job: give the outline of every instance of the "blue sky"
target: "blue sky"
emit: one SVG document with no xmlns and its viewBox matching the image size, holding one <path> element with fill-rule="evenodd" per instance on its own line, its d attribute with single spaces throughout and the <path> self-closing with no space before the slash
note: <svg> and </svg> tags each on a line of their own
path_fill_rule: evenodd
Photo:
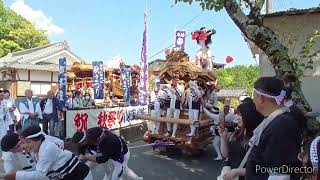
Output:
<svg viewBox="0 0 320 180">
<path fill-rule="evenodd" d="M 49 37 L 51 42 L 67 40 L 72 50 L 79 56 L 88 61 L 104 60 L 106 62 L 110 61 L 111 57 L 118 55 L 122 57 L 127 64 L 139 64 L 142 41 L 143 27 L 143 15 L 145 8 L 145 0 L 93 0 L 89 1 L 69 0 L 4 0 L 5 5 L 9 7 L 18 2 L 24 7 L 16 6 L 16 11 L 32 11 L 23 13 L 37 21 L 45 27 L 49 28 L 51 33 Z M 212 53 L 216 58 L 216 62 L 220 63 L 224 63 L 226 55 L 232 56 L 234 61 L 230 66 L 241 64 L 247 65 L 256 63 L 241 34 L 224 10 L 219 12 L 207 11 L 201 13 L 202 9 L 196 4 L 191 5 L 183 3 L 174 5 L 174 0 L 148 0 L 148 37 L 149 57 L 168 46 L 174 42 L 174 29 L 180 29 L 193 18 L 197 16 L 193 21 L 184 28 L 188 33 L 202 27 L 213 28 L 218 32 L 213 37 Z M 273 11 L 285 10 L 292 8 L 308 8 L 320 5 L 320 0 L 273 0 Z M 186 51 L 190 57 L 194 56 L 199 47 L 189 36 L 186 41 Z M 160 58 L 164 59 L 165 53 L 163 52 L 148 61 Z"/>
</svg>

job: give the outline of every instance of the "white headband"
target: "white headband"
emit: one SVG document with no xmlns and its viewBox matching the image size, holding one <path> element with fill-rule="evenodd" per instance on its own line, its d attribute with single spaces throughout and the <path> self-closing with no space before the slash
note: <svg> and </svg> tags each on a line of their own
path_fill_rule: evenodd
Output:
<svg viewBox="0 0 320 180">
<path fill-rule="evenodd" d="M 86 133 L 84 131 L 84 137 L 83 135 L 82 139 L 78 142 L 81 143 L 85 140 L 86 136 Z"/>
<path fill-rule="evenodd" d="M 317 146 L 320 140 L 320 136 L 317 137 L 317 138 L 312 141 L 310 148 L 310 160 L 313 167 L 317 172 L 318 170 L 318 155 Z"/>
<path fill-rule="evenodd" d="M 260 95 L 263 96 L 274 99 L 278 105 L 280 105 L 286 96 L 286 91 L 282 90 L 281 91 L 279 95 L 278 96 L 274 96 L 261 92 L 256 89 L 254 89 L 254 93 L 255 92 Z"/>
<path fill-rule="evenodd" d="M 28 139 L 37 137 L 41 135 L 47 135 L 41 131 L 37 133 L 32 135 L 27 136 L 26 138 L 28 138 Z"/>
</svg>

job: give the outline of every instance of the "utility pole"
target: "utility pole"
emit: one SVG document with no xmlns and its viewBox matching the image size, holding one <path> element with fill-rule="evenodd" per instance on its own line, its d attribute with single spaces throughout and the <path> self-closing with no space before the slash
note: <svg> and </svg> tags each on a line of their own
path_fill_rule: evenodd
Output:
<svg viewBox="0 0 320 180">
<path fill-rule="evenodd" d="M 272 0 L 266 0 L 266 14 L 272 13 Z"/>
</svg>

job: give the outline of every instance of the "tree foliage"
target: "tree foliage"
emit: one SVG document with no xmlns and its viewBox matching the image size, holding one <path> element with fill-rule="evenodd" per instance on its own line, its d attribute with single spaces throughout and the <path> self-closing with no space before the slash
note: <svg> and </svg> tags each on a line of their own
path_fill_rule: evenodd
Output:
<svg viewBox="0 0 320 180">
<path fill-rule="evenodd" d="M 273 30 L 263 24 L 263 17 L 261 13 L 261 10 L 266 0 L 175 0 L 176 3 L 181 2 L 186 2 L 190 4 L 194 2 L 198 3 L 205 10 L 213 10 L 218 11 L 224 8 L 229 16 L 241 31 L 244 36 L 251 41 L 267 55 L 278 77 L 282 78 L 286 75 L 294 75 L 297 81 L 293 82 L 294 86 L 292 97 L 296 104 L 303 110 L 311 111 L 312 110 L 301 89 L 301 85 L 300 78 L 305 70 L 311 68 L 313 62 L 311 61 L 319 50 L 312 50 L 315 44 L 315 39 L 319 37 L 319 31 L 316 32 L 308 38 L 297 59 L 290 57 L 288 47 L 283 44 Z M 314 119 L 310 119 L 309 130 L 313 132 L 320 132 L 320 123 Z M 300 63 L 299 58 L 305 60 Z"/>
<path fill-rule="evenodd" d="M 48 38 L 43 30 L 36 30 L 34 26 L 28 21 L 11 10 L 5 7 L 4 6 L 2 0 L 0 0 L 0 58 L 6 55 L 9 53 L 18 51 L 48 44 L 49 42 Z"/>
<path fill-rule="evenodd" d="M 249 66 L 238 65 L 230 68 L 221 69 L 217 70 L 218 84 L 223 88 L 246 88 L 247 90 L 247 95 L 250 95 L 253 89 L 254 82 L 258 79 L 259 75 L 259 68 L 260 67 L 251 65 Z"/>
</svg>

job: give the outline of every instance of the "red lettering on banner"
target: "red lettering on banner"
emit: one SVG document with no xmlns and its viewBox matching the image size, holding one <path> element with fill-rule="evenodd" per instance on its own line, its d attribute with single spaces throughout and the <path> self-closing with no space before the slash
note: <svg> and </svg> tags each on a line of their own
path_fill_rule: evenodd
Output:
<svg viewBox="0 0 320 180">
<path fill-rule="evenodd" d="M 112 128 L 113 125 L 115 125 L 116 113 L 115 111 L 111 111 L 109 114 L 107 122 L 108 122 L 108 127 L 111 128 Z"/>
<path fill-rule="evenodd" d="M 98 117 L 98 123 L 99 127 L 103 128 L 107 128 L 107 123 L 106 125 L 107 118 L 108 116 L 106 112 L 100 112 L 99 116 Z"/>
<path fill-rule="evenodd" d="M 122 123 L 124 119 L 124 115 L 123 110 L 118 110 L 117 113 L 117 119 L 119 123 L 120 126 L 121 124 Z"/>
<path fill-rule="evenodd" d="M 77 113 L 74 119 L 74 123 L 77 129 L 77 130 L 82 131 L 83 131 L 83 132 L 87 130 L 87 124 L 88 118 L 88 114 L 86 113 L 80 114 L 82 113 Z"/>
</svg>

